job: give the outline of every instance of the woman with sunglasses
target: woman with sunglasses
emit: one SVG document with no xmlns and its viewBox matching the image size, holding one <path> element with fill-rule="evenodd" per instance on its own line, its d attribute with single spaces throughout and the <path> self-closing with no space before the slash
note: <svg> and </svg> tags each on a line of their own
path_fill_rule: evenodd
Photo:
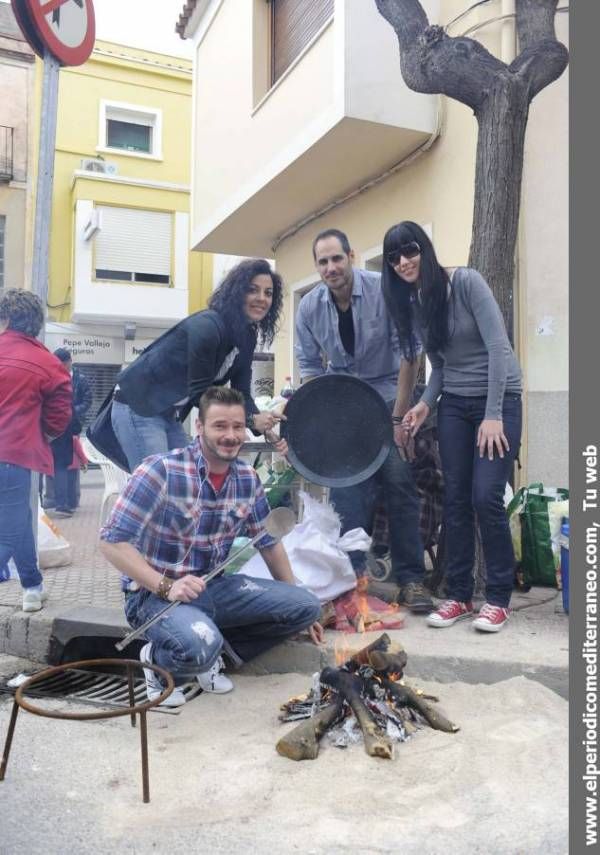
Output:
<svg viewBox="0 0 600 855">
<path fill-rule="evenodd" d="M 402 422 L 407 438 L 413 437 L 437 403 L 438 436 L 445 486 L 447 600 L 427 617 L 428 625 L 442 628 L 473 616 L 474 512 L 479 523 L 487 571 L 486 600 L 473 624 L 476 629 L 496 633 L 506 624 L 514 578 L 515 562 L 503 495 L 521 441 L 521 371 L 510 344 L 501 312 L 488 284 L 476 270 L 462 267 L 450 272 L 439 264 L 431 240 L 420 226 L 406 220 L 390 228 L 384 238 L 384 265 L 382 284 L 386 305 L 405 341 L 414 341 L 414 331 L 423 340 L 433 370 L 421 400 L 406 414 Z"/>
<path fill-rule="evenodd" d="M 209 386 L 228 384 L 244 394 L 248 426 L 256 433 L 263 433 L 281 454 L 286 452 L 287 444 L 271 431 L 281 417 L 269 412 L 259 412 L 251 395 L 251 364 L 257 342 L 270 344 L 274 338 L 282 305 L 282 280 L 265 259 L 247 259 L 232 268 L 210 298 L 208 309 L 194 313 L 163 334 L 118 376 L 111 414 L 112 427 L 132 471 L 148 456 L 188 445 L 189 439 L 181 423 Z"/>
</svg>

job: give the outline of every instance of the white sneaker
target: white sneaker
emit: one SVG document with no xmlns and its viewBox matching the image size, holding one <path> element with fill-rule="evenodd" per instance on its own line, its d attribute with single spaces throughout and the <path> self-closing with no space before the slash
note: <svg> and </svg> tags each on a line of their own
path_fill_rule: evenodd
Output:
<svg viewBox="0 0 600 855">
<path fill-rule="evenodd" d="M 220 656 L 208 671 L 197 674 L 196 678 L 203 691 L 220 694 L 228 693 L 233 690 L 234 684 L 225 674 L 221 673 L 221 669 L 225 667 L 223 660 Z"/>
<path fill-rule="evenodd" d="M 22 610 L 25 612 L 35 612 L 41 610 L 45 601 L 47 600 L 48 594 L 44 587 L 42 582 L 40 585 L 30 588 L 23 589 L 23 599 Z"/>
<path fill-rule="evenodd" d="M 164 691 L 164 687 L 161 682 L 157 673 L 150 669 L 144 668 L 143 670 L 145 678 L 147 696 L 150 701 L 154 700 Z M 172 707 L 179 707 L 186 703 L 186 699 L 182 687 L 176 686 L 173 691 L 159 706 Z M 141 648 L 139 656 L 141 663 L 152 664 L 151 651 L 152 644 L 149 642 Z"/>
</svg>

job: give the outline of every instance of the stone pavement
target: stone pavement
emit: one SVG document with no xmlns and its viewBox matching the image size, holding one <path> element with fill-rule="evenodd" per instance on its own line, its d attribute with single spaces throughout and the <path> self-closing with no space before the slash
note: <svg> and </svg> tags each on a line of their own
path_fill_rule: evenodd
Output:
<svg viewBox="0 0 600 855">
<path fill-rule="evenodd" d="M 524 674 L 541 682 L 567 698 L 568 692 L 568 618 L 563 612 L 559 594 L 551 589 L 537 588 L 526 594 L 515 594 L 511 605 L 515 610 L 507 627 L 499 634 L 476 633 L 467 621 L 446 630 L 427 628 L 422 617 L 404 613 L 404 627 L 389 634 L 404 645 L 408 655 L 407 675 L 447 682 L 463 680 L 469 683 L 492 683 Z M 73 518 L 54 521 L 73 547 L 73 562 L 70 566 L 45 570 L 43 575 L 50 598 L 41 613 L 25 614 L 21 611 L 21 589 L 17 580 L 0 583 L 0 652 L 43 662 L 50 661 L 57 640 L 63 645 L 76 635 L 122 637 L 128 629 L 123 613 L 118 573 L 104 559 L 98 549 L 100 505 L 103 493 L 103 480 L 99 469 L 82 473 L 81 505 Z M 345 635 L 328 631 L 325 645 L 319 649 L 307 641 L 293 641 L 278 646 L 244 668 L 251 673 L 314 672 L 333 659 L 340 641 L 352 648 L 361 647 L 373 640 L 374 635 Z"/>
</svg>

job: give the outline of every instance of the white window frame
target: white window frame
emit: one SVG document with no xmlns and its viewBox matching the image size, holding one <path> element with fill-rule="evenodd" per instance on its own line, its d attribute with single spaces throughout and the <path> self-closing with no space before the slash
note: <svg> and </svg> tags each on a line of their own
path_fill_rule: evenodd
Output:
<svg viewBox="0 0 600 855">
<path fill-rule="evenodd" d="M 99 222 L 98 232 L 102 233 L 102 228 L 106 221 L 105 210 L 110 209 L 124 213 L 128 211 L 139 214 L 161 214 L 165 219 L 165 225 L 168 221 L 170 230 L 169 245 L 168 273 L 160 273 L 156 271 L 149 271 L 148 275 L 157 275 L 168 276 L 168 282 L 147 281 L 142 278 L 136 280 L 135 275 L 143 276 L 143 272 L 135 269 L 135 262 L 131 270 L 117 267 L 101 266 L 101 259 L 98 259 L 98 247 L 94 243 L 93 254 L 92 281 L 106 285 L 112 285 L 116 284 L 137 287 L 174 288 L 174 254 L 176 250 L 174 235 L 174 227 L 173 212 L 160 210 L 144 209 L 100 203 L 93 211 Z M 112 270 L 130 274 L 130 278 L 104 277 L 98 275 L 98 270 Z"/>
<path fill-rule="evenodd" d="M 101 99 L 99 106 L 99 141 L 95 151 L 151 160 L 163 160 L 162 143 L 162 109 L 140 105 Z M 131 151 L 117 147 L 108 147 L 107 142 L 107 123 L 109 119 L 148 126 L 152 129 L 152 149 L 150 153 Z"/>
</svg>

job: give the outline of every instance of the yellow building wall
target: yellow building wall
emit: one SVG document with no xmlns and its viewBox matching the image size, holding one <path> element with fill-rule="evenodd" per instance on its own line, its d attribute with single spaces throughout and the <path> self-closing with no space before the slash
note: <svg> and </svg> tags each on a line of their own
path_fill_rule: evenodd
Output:
<svg viewBox="0 0 600 855">
<path fill-rule="evenodd" d="M 137 186 L 121 182 L 78 179 L 74 185 L 74 172 L 81 168 L 81 159 L 100 156 L 118 165 L 118 177 L 190 186 L 191 153 L 192 89 L 191 64 L 186 60 L 98 41 L 91 58 L 83 66 L 61 69 L 60 74 L 52 212 L 48 302 L 50 319 L 66 322 L 71 319 L 71 291 L 73 276 L 74 207 L 77 199 L 86 198 L 96 202 L 179 212 L 190 213 L 190 195 L 187 190 Z M 162 160 L 133 156 L 113 151 L 98 152 L 100 109 L 100 100 L 120 102 L 162 111 Z M 205 306 L 212 289 L 212 255 L 189 253 L 189 310 L 194 311 Z M 35 151 L 34 160 L 37 169 L 41 98 L 42 64 L 38 59 L 36 79 Z"/>
</svg>

